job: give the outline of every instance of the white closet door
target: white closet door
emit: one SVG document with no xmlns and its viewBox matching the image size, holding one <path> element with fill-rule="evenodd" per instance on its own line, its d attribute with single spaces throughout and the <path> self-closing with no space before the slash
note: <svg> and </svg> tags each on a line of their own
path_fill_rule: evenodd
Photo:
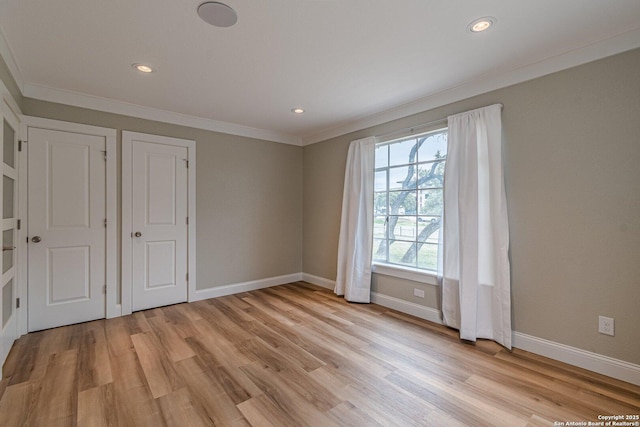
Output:
<svg viewBox="0 0 640 427">
<path fill-rule="evenodd" d="M 134 140 L 132 146 L 132 309 L 139 310 L 187 301 L 187 189 L 187 148 Z"/>
<path fill-rule="evenodd" d="M 33 331 L 105 317 L 106 253 L 106 168 L 105 156 L 106 144 L 105 137 L 29 127 L 28 138 L 29 169 L 28 173 L 29 235 L 28 249 L 29 299 L 29 330 Z"/>
</svg>

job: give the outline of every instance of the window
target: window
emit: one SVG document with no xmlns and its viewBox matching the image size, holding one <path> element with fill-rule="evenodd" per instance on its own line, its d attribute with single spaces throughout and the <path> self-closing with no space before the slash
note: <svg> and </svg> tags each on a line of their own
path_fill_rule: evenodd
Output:
<svg viewBox="0 0 640 427">
<path fill-rule="evenodd" d="M 402 266 L 429 271 L 437 271 L 438 243 L 443 205 L 443 186 L 445 163 L 447 151 L 447 129 L 408 138 L 377 144 L 375 151 L 374 229 L 373 262 L 379 264 L 388 264 Z"/>
</svg>

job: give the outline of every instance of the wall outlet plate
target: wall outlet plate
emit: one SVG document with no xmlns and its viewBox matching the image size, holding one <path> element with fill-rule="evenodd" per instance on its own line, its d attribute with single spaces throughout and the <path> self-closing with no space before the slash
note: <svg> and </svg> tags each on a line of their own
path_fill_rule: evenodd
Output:
<svg viewBox="0 0 640 427">
<path fill-rule="evenodd" d="M 614 319 L 612 318 L 603 316 L 599 316 L 599 325 L 598 332 L 604 334 L 614 336 Z"/>
<path fill-rule="evenodd" d="M 425 298 L 425 291 L 421 289 L 417 288 L 414 288 L 414 296 L 417 297 L 421 298 Z"/>
</svg>

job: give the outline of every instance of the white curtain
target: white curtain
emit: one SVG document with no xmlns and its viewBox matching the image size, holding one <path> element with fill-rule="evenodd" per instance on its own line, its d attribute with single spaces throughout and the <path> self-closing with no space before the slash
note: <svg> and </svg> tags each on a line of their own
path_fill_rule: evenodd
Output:
<svg viewBox="0 0 640 427">
<path fill-rule="evenodd" d="M 335 291 L 336 295 L 344 295 L 346 300 L 353 302 L 370 303 L 372 241 L 373 237 L 373 201 L 374 169 L 375 137 L 371 137 L 354 141 L 349 146 L 345 176 L 338 251 L 337 272 Z"/>
<path fill-rule="evenodd" d="M 507 209 L 503 174 L 502 153 L 501 104 L 483 108 L 448 117 L 448 149 L 444 185 L 442 300 L 444 324 L 460 330 L 461 339 L 475 341 L 477 337 L 491 339 L 511 349 L 511 310 L 508 250 L 509 239 Z"/>
</svg>

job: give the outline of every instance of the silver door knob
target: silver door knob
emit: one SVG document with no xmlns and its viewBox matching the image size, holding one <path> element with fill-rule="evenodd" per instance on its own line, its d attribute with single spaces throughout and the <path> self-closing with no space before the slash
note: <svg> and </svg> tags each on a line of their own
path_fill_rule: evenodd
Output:
<svg viewBox="0 0 640 427">
<path fill-rule="evenodd" d="M 142 233 L 138 231 L 139 232 L 135 232 L 134 235 L 136 237 L 141 237 L 142 235 Z"/>
<path fill-rule="evenodd" d="M 40 240 L 42 240 L 40 236 L 33 236 L 35 237 L 31 237 L 33 238 L 31 239 L 33 243 L 38 243 L 42 241 Z"/>
</svg>

